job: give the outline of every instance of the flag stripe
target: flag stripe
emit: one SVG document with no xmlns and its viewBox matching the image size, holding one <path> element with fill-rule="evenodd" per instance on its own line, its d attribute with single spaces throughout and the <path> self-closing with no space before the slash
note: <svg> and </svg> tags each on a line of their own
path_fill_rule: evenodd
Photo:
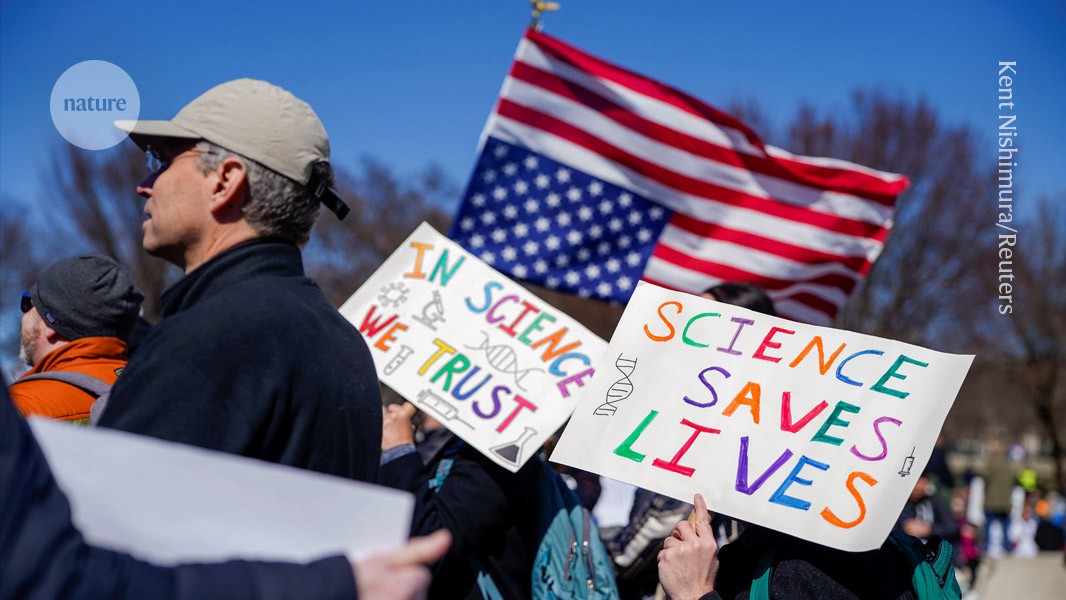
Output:
<svg viewBox="0 0 1066 600">
<path fill-rule="evenodd" d="M 855 280 L 862 278 L 860 271 L 835 262 L 806 263 L 765 252 L 758 246 L 745 246 L 718 238 L 706 238 L 675 227 L 671 224 L 665 228 L 659 240 L 660 245 L 696 260 L 704 260 L 731 266 L 763 276 L 774 277 L 781 277 L 798 281 L 833 273 Z"/>
<path fill-rule="evenodd" d="M 800 281 L 835 287 L 848 294 L 856 283 L 855 278 L 839 273 L 828 273 L 810 277 L 804 277 L 796 275 L 788 277 L 762 275 L 751 270 L 688 255 L 668 246 L 661 244 L 656 247 L 653 255 L 657 258 L 691 270 L 709 273 L 727 280 L 749 282 L 769 290 L 777 290 L 786 288 Z"/>
<path fill-rule="evenodd" d="M 535 109 L 517 104 L 502 98 L 497 108 L 500 115 L 545 131 L 584 147 L 602 156 L 663 183 L 686 194 L 734 206 L 747 208 L 792 221 L 860 237 L 868 237 L 876 233 L 882 226 L 812 211 L 731 190 L 707 181 L 702 181 L 670 170 L 636 156 L 596 137 L 585 130 Z"/>
<path fill-rule="evenodd" d="M 625 106 L 589 89 L 532 66 L 517 63 L 511 73 L 515 83 L 507 88 L 505 99 L 526 106 L 535 106 L 541 111 L 581 127 L 632 151 L 649 161 L 672 165 L 674 169 L 695 177 L 716 180 L 724 186 L 759 197 L 775 199 L 824 212 L 829 212 L 881 225 L 890 217 L 892 210 L 882 204 L 848 194 L 814 188 L 779 165 L 778 161 L 765 156 L 741 155 L 735 151 L 633 113 Z M 650 145 L 635 137 L 641 136 L 659 143 L 638 154 L 635 149 Z"/>
<path fill-rule="evenodd" d="M 743 207 L 734 207 L 685 194 L 675 189 L 637 173 L 590 150 L 546 131 L 497 115 L 492 119 L 491 130 L 494 137 L 526 147 L 545 156 L 566 156 L 570 165 L 584 172 L 623 187 L 631 189 L 645 197 L 651 198 L 674 211 L 691 216 L 697 220 L 730 228 L 773 233 L 775 238 L 784 239 L 795 245 L 825 252 L 875 257 L 882 245 L 877 237 L 855 236 L 813 227 Z M 885 230 L 879 230 L 876 235 L 883 236 Z"/>
<path fill-rule="evenodd" d="M 765 288 L 783 316 L 815 323 L 829 323 L 881 252 L 893 219 L 895 196 L 909 185 L 905 177 L 830 158 L 798 156 L 765 144 L 745 124 L 686 94 L 582 52 L 541 33 L 530 31 L 523 39 L 482 136 L 480 156 L 452 231 L 453 238 L 504 272 L 515 277 L 585 296 L 625 303 L 639 279 L 695 294 L 724 281 L 750 282 Z"/>
<path fill-rule="evenodd" d="M 742 122 L 687 94 L 654 80 L 609 63 L 544 34 L 530 30 L 526 35 L 529 44 L 520 44 L 517 61 L 528 62 L 525 54 L 531 46 L 550 59 L 588 73 L 595 77 L 616 83 L 640 94 L 674 106 L 695 116 L 738 131 L 759 148 L 764 148 L 758 136 Z M 783 166 L 803 178 L 831 184 L 826 186 L 843 191 L 867 190 L 865 196 L 870 194 L 884 198 L 886 204 L 892 205 L 892 199 L 907 187 L 906 177 L 864 168 L 848 163 L 845 169 L 823 161 L 807 161 L 805 157 L 782 153 Z"/>
<path fill-rule="evenodd" d="M 856 256 L 820 251 L 802 247 L 774 238 L 743 230 L 729 228 L 715 223 L 707 223 L 677 212 L 669 225 L 701 238 L 721 240 L 748 247 L 807 264 L 838 263 L 860 273 L 869 262 L 864 255 Z"/>
</svg>

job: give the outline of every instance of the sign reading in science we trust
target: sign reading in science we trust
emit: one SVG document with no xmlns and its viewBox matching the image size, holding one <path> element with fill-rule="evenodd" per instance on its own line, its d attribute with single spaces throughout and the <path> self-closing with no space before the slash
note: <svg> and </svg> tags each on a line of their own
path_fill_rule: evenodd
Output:
<svg viewBox="0 0 1066 600">
<path fill-rule="evenodd" d="M 552 460 L 637 485 L 690 503 L 695 493 L 703 493 L 711 510 L 849 552 L 879 548 L 894 524 L 930 453 L 973 357 L 946 354 L 903 343 L 845 331 L 802 324 L 642 283 L 629 303 L 606 352 L 554 452 Z"/>
<path fill-rule="evenodd" d="M 607 344 L 577 322 L 508 279 L 423 222 L 339 310 L 366 338 L 381 380 L 502 467 L 516 472 L 572 414 L 580 390 L 593 379 L 593 361 L 598 361 Z"/>
</svg>

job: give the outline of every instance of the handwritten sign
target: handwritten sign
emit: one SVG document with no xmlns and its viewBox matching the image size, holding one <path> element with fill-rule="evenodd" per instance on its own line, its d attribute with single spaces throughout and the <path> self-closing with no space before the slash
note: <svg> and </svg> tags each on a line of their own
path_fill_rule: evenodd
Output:
<svg viewBox="0 0 1066 600">
<path fill-rule="evenodd" d="M 399 547 L 407 537 L 415 499 L 409 493 L 310 471 L 110 429 L 82 427 L 31 417 L 30 424 L 57 482 L 71 502 L 71 519 L 89 542 L 162 565 L 244 559 L 304 562 L 341 553 L 355 559 Z"/>
<path fill-rule="evenodd" d="M 893 526 L 929 455 L 973 357 L 946 354 L 899 342 L 834 329 L 801 324 L 642 283 L 630 301 L 604 357 L 553 454 L 552 460 L 633 484 L 688 502 L 697 491 L 703 494 L 712 510 L 842 550 L 866 551 L 880 546 Z"/>
<path fill-rule="evenodd" d="M 514 473 L 573 412 L 579 392 L 593 378 L 593 362 L 599 360 L 607 344 L 578 323 L 518 285 L 423 223 L 339 310 L 366 337 L 381 380 L 495 462 Z"/>
</svg>

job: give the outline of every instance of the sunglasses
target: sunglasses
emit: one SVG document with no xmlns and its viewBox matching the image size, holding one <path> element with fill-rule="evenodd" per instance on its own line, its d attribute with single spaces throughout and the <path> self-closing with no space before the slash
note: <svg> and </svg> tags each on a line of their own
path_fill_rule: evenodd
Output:
<svg viewBox="0 0 1066 600">
<path fill-rule="evenodd" d="M 152 173 L 160 173 L 168 169 L 174 161 L 181 157 L 190 156 L 194 156 L 201 152 L 193 147 L 189 147 L 178 150 L 148 145 L 146 148 L 146 156 L 148 169 Z M 195 154 L 184 154 L 192 150 Z"/>
<path fill-rule="evenodd" d="M 31 295 L 27 290 L 22 292 L 20 307 L 23 314 L 27 313 L 33 308 L 33 304 Z"/>
</svg>

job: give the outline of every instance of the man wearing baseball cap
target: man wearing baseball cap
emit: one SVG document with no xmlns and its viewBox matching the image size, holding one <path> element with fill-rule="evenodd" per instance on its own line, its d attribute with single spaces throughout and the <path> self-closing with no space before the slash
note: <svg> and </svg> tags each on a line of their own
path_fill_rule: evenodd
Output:
<svg viewBox="0 0 1066 600">
<path fill-rule="evenodd" d="M 31 369 L 10 387 L 12 402 L 23 415 L 35 415 L 70 421 L 87 421 L 94 400 L 111 387 L 127 363 L 127 343 L 140 309 L 143 298 L 128 271 L 115 261 L 105 256 L 83 255 L 62 260 L 47 268 L 29 290 L 23 293 L 20 339 L 20 357 Z"/>
<path fill-rule="evenodd" d="M 241 79 L 220 84 L 186 105 L 171 121 L 116 121 L 147 154 L 152 172 L 136 189 L 145 198 L 144 249 L 180 267 L 186 275 L 162 295 L 163 318 L 145 337 L 113 391 L 98 425 L 130 431 L 361 480 L 376 480 L 381 434 L 380 392 L 372 360 L 363 338 L 303 272 L 301 247 L 307 242 L 321 203 L 342 218 L 348 209 L 333 190 L 328 137 L 318 117 L 307 103 L 268 82 Z"/>
</svg>

